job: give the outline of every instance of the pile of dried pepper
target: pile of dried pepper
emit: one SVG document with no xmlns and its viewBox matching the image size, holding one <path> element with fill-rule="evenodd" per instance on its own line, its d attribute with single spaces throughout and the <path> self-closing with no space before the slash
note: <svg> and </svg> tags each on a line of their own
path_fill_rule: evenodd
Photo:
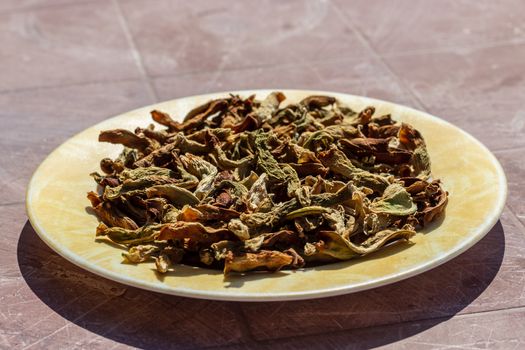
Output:
<svg viewBox="0 0 525 350">
<path fill-rule="evenodd" d="M 157 270 L 163 273 L 181 263 L 224 270 L 225 274 L 234 271 L 294 269 L 310 265 L 345 260 L 368 254 L 394 242 L 407 242 L 421 228 L 442 213 L 447 203 L 447 194 L 437 180 L 431 180 L 430 162 L 422 135 L 409 124 L 395 122 L 390 115 L 375 115 L 374 106 L 357 112 L 330 96 L 310 96 L 297 103 L 281 106 L 286 96 L 274 91 L 263 100 L 234 96 L 213 100 L 190 111 L 181 123 L 159 110 L 150 112 L 154 121 L 165 127 L 159 130 L 152 124 L 133 132 L 122 129 L 103 131 L 98 141 L 122 144 L 125 148 L 117 159 L 103 158 L 100 164 L 103 174 L 92 174 L 99 187 L 97 192 L 89 192 L 88 197 L 100 221 L 96 231 L 97 238 L 109 239 L 128 248 L 123 258 L 132 263 L 155 261 Z"/>
</svg>

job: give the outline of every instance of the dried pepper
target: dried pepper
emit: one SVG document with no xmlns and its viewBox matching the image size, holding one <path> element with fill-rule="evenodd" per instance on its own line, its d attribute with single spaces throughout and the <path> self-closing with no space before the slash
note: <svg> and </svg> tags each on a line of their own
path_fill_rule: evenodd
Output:
<svg viewBox="0 0 525 350">
<path fill-rule="evenodd" d="M 431 179 L 430 162 L 423 136 L 409 124 L 395 122 L 390 115 L 375 115 L 375 108 L 370 106 L 357 113 L 331 96 L 310 96 L 297 103 L 281 105 L 286 97 L 280 92 L 273 92 L 261 101 L 252 96 L 244 99 L 235 95 L 211 101 L 192 110 L 178 123 L 167 113 L 156 110 L 151 112 L 153 120 L 166 128 L 158 130 L 154 124 L 131 131 L 119 129 L 100 132 L 99 141 L 124 145 L 124 151 L 115 159 L 103 158 L 100 164 L 102 173 L 92 173 L 100 191 L 88 193 L 88 199 L 101 222 L 96 231 L 97 238 L 108 239 L 127 248 L 123 256 L 128 263 L 154 262 L 158 272 L 165 273 L 180 263 L 223 270 L 225 274 L 255 270 L 275 271 L 345 260 L 369 254 L 393 243 L 409 241 L 416 231 L 436 219 L 445 210 L 448 194 L 437 180 Z"/>
</svg>

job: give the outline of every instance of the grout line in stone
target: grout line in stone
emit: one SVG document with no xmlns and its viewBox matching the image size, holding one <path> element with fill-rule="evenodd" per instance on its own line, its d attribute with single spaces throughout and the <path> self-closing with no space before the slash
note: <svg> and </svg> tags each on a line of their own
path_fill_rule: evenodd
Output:
<svg viewBox="0 0 525 350">
<path fill-rule="evenodd" d="M 503 153 L 513 151 L 521 150 L 525 151 L 525 146 L 515 146 L 517 147 L 512 147 L 496 149 L 490 151 L 497 155 L 499 153 Z"/>
<path fill-rule="evenodd" d="M 356 36 L 363 46 L 371 53 L 374 58 L 378 60 L 381 64 L 389 73 L 395 77 L 397 82 L 403 87 L 415 101 L 419 108 L 426 111 L 428 109 L 416 93 L 397 75 L 389 64 L 385 60 L 377 51 L 374 46 L 358 28 L 354 26 L 350 18 L 347 17 L 337 3 L 331 2 L 331 4 L 336 10 L 336 12 L 343 21 L 347 26 Z"/>
<path fill-rule="evenodd" d="M 384 53 L 381 57 L 391 58 L 402 57 L 414 55 L 414 56 L 421 55 L 435 54 L 448 53 L 456 53 L 462 51 L 473 51 L 496 48 L 525 45 L 525 40 L 521 39 L 512 39 L 510 40 L 494 41 L 494 42 L 483 44 L 464 46 L 444 46 L 431 49 L 423 49 L 409 50 L 402 52 Z"/>
<path fill-rule="evenodd" d="M 475 317 L 481 315 L 488 315 L 506 313 L 513 313 L 525 311 L 525 306 L 510 306 L 512 307 L 507 307 L 488 310 L 484 310 L 453 315 L 448 318 L 470 318 Z M 418 320 L 415 322 L 426 321 L 424 320 Z M 412 322 L 413 321 L 409 321 L 408 323 Z"/>
<path fill-rule="evenodd" d="M 1 207 L 5 207 L 12 206 L 21 205 L 25 204 L 25 201 L 13 201 L 15 202 L 0 203 L 0 209 Z"/>
<path fill-rule="evenodd" d="M 21 88 L 2 90 L 0 90 L 0 94 L 10 94 L 35 91 L 51 89 L 56 89 L 72 87 L 93 85 L 100 84 L 114 84 L 130 82 L 143 82 L 143 79 L 139 78 L 127 78 L 123 79 L 97 80 L 87 81 L 72 83 L 52 85 L 44 85 Z"/>
<path fill-rule="evenodd" d="M 126 19 L 118 0 L 111 0 L 117 13 L 119 23 L 123 31 L 127 41 L 132 51 L 132 55 L 141 75 L 146 83 L 148 90 L 151 96 L 155 102 L 158 102 L 159 100 L 155 90 L 151 82 L 148 77 L 144 64 L 142 57 L 137 47 L 136 43 L 130 30 Z"/>
<path fill-rule="evenodd" d="M 30 5 L 25 7 L 17 8 L 2 10 L 0 12 L 0 16 L 2 16 L 20 13 L 28 12 L 33 11 L 46 10 L 61 9 L 65 7 L 69 7 L 73 6 L 89 4 L 94 3 L 101 2 L 100 0 L 96 0 L 72 1 L 67 1 L 60 3 L 40 5 Z"/>
</svg>

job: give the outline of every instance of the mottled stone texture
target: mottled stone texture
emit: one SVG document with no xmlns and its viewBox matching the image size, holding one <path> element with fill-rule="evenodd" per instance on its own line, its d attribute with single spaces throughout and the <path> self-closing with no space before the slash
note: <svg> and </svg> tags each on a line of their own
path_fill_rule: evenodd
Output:
<svg viewBox="0 0 525 350">
<path fill-rule="evenodd" d="M 53 0 L 5 0 L 0 3 L 0 120 L 2 127 L 0 165 L 0 349 L 52 349 L 195 348 L 200 347 L 253 348 L 307 348 L 356 349 L 374 347 L 402 349 L 464 348 L 517 349 L 525 348 L 525 211 L 523 186 L 525 175 L 525 3 L 519 0 L 483 1 L 279 1 L 242 2 L 238 1 Z M 28 222 L 24 208 L 24 191 L 30 176 L 46 154 L 77 131 L 115 114 L 157 101 L 213 91 L 271 87 L 323 89 L 377 97 L 423 109 L 448 120 L 472 133 L 493 151 L 506 169 L 509 183 L 509 201 L 501 219 L 482 241 L 461 256 L 431 271 L 396 284 L 351 295 L 308 301 L 242 304 L 171 297 L 124 286 L 83 271 L 56 255 L 38 238 Z"/>
</svg>

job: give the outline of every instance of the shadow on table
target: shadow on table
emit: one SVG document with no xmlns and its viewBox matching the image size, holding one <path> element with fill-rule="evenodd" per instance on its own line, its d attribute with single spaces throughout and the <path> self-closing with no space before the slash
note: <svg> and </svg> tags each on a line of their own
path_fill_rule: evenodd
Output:
<svg viewBox="0 0 525 350">
<path fill-rule="evenodd" d="M 476 245 L 458 257 L 443 265 L 428 272 L 388 286 L 349 295 L 306 301 L 263 303 L 239 303 L 201 300 L 177 297 L 140 290 L 113 282 L 80 269 L 51 251 L 38 237 L 28 221 L 24 227 L 19 238 L 17 253 L 19 266 L 24 279 L 35 294 L 53 310 L 69 321 L 102 337 L 140 348 L 153 349 L 217 346 L 240 342 L 263 347 L 287 344 L 292 347 L 304 347 L 309 335 L 324 334 L 313 338 L 311 345 L 330 346 L 336 338 L 336 344 L 351 344 L 356 348 L 374 347 L 395 342 L 428 329 L 450 318 L 473 302 L 487 287 L 495 277 L 502 263 L 505 246 L 504 230 L 499 220 L 489 233 Z M 253 338 L 288 338 L 260 343 L 250 342 Z M 312 327 L 312 319 L 317 319 L 317 324 Z M 409 321 L 419 321 L 406 326 Z M 333 328 L 334 322 L 341 328 Z M 89 341 L 82 345 L 89 346 Z"/>
</svg>

